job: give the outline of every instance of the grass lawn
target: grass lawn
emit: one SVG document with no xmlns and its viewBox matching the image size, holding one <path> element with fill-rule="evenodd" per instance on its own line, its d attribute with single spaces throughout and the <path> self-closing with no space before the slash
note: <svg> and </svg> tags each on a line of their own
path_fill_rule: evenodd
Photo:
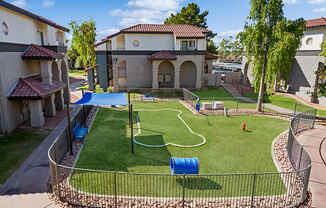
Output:
<svg viewBox="0 0 326 208">
<path fill-rule="evenodd" d="M 85 77 L 86 75 L 85 71 L 83 70 L 69 70 L 69 76 L 76 77 L 80 77 L 81 76 Z"/>
<path fill-rule="evenodd" d="M 0 184 L 4 183 L 9 176 L 20 166 L 40 143 L 41 143 L 48 133 L 49 132 L 37 132 L 30 130 L 17 130 L 5 136 L 0 136 Z"/>
<path fill-rule="evenodd" d="M 228 108 L 229 109 L 256 109 L 257 104 L 253 103 L 249 103 L 235 98 L 231 96 L 228 92 L 221 87 L 219 88 L 209 88 L 206 90 L 197 90 L 191 91 L 195 94 L 201 98 L 201 103 L 206 102 L 218 101 L 222 101 L 224 102 L 224 106 Z M 264 110 L 272 111 L 273 110 L 267 109 Z"/>
<path fill-rule="evenodd" d="M 314 108 L 303 104 L 288 96 L 284 95 L 280 95 L 274 94 L 275 95 L 265 96 L 264 98 L 264 102 L 266 103 L 270 103 L 287 109 L 294 110 L 295 103 L 296 105 L 297 103 L 296 110 L 299 112 L 303 112 L 311 110 L 315 109 Z M 245 93 L 244 97 L 245 96 L 254 100 L 257 100 L 258 96 L 258 94 L 256 93 Z M 326 111 L 322 110 L 318 110 L 317 113 L 318 115 L 322 116 L 326 116 Z"/>
<path fill-rule="evenodd" d="M 99 194 L 114 194 L 114 181 L 116 181 L 119 195 L 126 195 L 163 197 L 177 197 L 181 195 L 182 186 L 184 186 L 186 197 L 191 197 L 195 192 L 202 197 L 233 196 L 249 196 L 252 185 L 252 177 L 244 173 L 277 172 L 271 156 L 271 145 L 276 136 L 288 128 L 288 121 L 265 117 L 255 116 L 234 116 L 226 118 L 222 116 L 214 116 L 194 115 L 178 102 L 134 103 L 135 115 L 138 114 L 141 122 L 142 132 L 138 139 L 145 143 L 160 144 L 170 142 L 181 144 L 191 144 L 201 142 L 200 138 L 190 134 L 176 117 L 176 113 L 171 111 L 154 112 L 138 111 L 136 109 L 158 109 L 169 108 L 183 110 L 182 117 L 194 131 L 199 133 L 207 138 L 207 143 L 201 147 L 193 148 L 182 148 L 171 146 L 159 148 L 151 148 L 135 145 L 135 154 L 130 153 L 130 139 L 128 125 L 128 112 L 124 110 L 102 109 L 98 113 L 91 131 L 87 137 L 84 147 L 75 167 L 111 171 L 120 171 L 132 173 L 145 173 L 133 175 L 93 172 L 84 172 L 74 171 L 71 180 L 72 185 L 79 190 Z M 181 176 L 170 177 L 170 159 L 172 157 L 199 157 L 200 174 L 210 174 L 215 176 L 205 176 L 195 179 L 189 175 L 184 181 Z M 285 192 L 285 187 L 278 175 L 270 175 L 270 179 L 274 181 L 257 179 L 257 195 L 274 194 L 281 194 Z M 248 125 L 249 132 L 242 132 L 241 126 L 244 122 Z M 231 176 L 217 175 L 226 173 L 241 173 L 245 175 L 235 175 Z M 147 173 L 163 174 L 159 176 L 145 175 Z M 84 180 L 88 180 L 88 184 L 84 184 Z"/>
</svg>

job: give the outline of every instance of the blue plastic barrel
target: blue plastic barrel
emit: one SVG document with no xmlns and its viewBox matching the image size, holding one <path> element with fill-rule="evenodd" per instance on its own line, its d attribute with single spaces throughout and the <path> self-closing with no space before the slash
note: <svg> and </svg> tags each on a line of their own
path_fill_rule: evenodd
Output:
<svg viewBox="0 0 326 208">
<path fill-rule="evenodd" d="M 199 174 L 199 164 L 198 159 L 197 157 L 191 158 L 178 158 L 172 157 L 170 160 L 171 173 L 172 175 L 185 174 L 191 174 L 189 175 L 195 174 Z"/>
</svg>

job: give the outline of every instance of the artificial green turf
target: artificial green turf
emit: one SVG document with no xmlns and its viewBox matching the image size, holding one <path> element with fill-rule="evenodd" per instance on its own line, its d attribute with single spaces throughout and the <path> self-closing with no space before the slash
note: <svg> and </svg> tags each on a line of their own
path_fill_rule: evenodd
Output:
<svg viewBox="0 0 326 208">
<path fill-rule="evenodd" d="M 176 114 L 164 112 L 152 114 L 148 112 L 137 111 L 137 109 L 156 109 L 169 108 L 180 109 L 185 113 L 181 115 L 194 131 L 204 135 L 207 139 L 207 144 L 197 148 L 182 148 L 171 146 L 160 148 L 147 148 L 135 144 L 135 155 L 130 152 L 130 139 L 128 125 L 128 112 L 123 110 L 101 109 L 97 115 L 91 131 L 87 137 L 84 146 L 77 163 L 75 167 L 111 171 L 120 171 L 132 173 L 148 173 L 165 174 L 160 176 L 140 174 L 133 175 L 95 172 L 75 171 L 71 178 L 72 185 L 79 190 L 100 194 L 111 194 L 162 197 L 179 197 L 183 186 L 185 188 L 186 196 L 215 197 L 221 196 L 226 197 L 249 196 L 252 190 L 253 176 L 244 173 L 278 172 L 272 160 L 271 149 L 272 142 L 279 134 L 287 129 L 288 125 L 287 121 L 272 118 L 256 116 L 234 116 L 230 117 L 195 115 L 185 108 L 179 102 L 160 102 L 158 103 L 134 103 L 135 115 L 139 115 L 142 126 L 147 129 L 141 136 L 146 137 L 146 142 L 162 143 L 175 140 L 176 143 L 185 144 L 191 139 L 190 133 L 185 132 L 180 125 L 180 121 L 175 118 Z M 176 176 L 170 177 L 170 160 L 171 156 L 176 157 L 199 157 L 200 174 L 214 175 L 197 178 L 188 175 L 184 181 L 183 176 Z M 268 176 L 270 180 L 264 180 L 259 174 L 256 181 L 256 195 L 284 194 L 285 188 L 278 174 Z M 245 175 L 228 176 L 222 175 L 216 176 L 216 174 L 225 174 L 227 173 L 241 173 Z M 247 123 L 248 131 L 244 132 L 240 129 L 243 123 Z"/>
<path fill-rule="evenodd" d="M 274 105 L 276 105 L 283 108 L 289 109 L 294 111 L 296 109 L 297 112 L 304 112 L 316 109 L 314 108 L 309 106 L 301 103 L 290 97 L 285 95 L 275 94 L 268 96 L 264 96 L 264 103 L 270 103 Z M 256 93 L 245 93 L 244 97 L 245 96 L 254 100 L 257 100 L 258 96 L 258 94 Z M 324 116 L 326 116 L 326 111 L 322 110 L 317 110 L 317 115 Z"/>
<path fill-rule="evenodd" d="M 27 130 L 17 130 L 5 136 L 0 136 L 0 184 L 4 183 L 6 180 L 24 161 L 43 140 L 46 136 L 48 132 L 38 132 Z"/>
</svg>

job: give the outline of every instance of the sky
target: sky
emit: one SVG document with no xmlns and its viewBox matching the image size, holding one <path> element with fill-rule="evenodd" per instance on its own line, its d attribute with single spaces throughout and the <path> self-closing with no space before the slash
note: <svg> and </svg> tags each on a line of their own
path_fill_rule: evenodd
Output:
<svg viewBox="0 0 326 208">
<path fill-rule="evenodd" d="M 142 23 L 163 23 L 165 18 L 178 11 L 184 6 L 192 2 L 197 3 L 202 10 L 209 10 L 207 18 L 208 28 L 218 35 L 213 40 L 218 43 L 222 38 L 235 35 L 242 30 L 250 9 L 249 0 L 7 0 L 7 1 L 53 21 L 61 25 L 68 27 L 69 22 L 74 21 L 80 22 L 91 19 L 96 22 L 97 34 L 97 40 L 100 40 L 111 34 L 131 25 Z M 302 17 L 306 19 L 320 18 L 326 15 L 326 0 L 284 0 L 285 5 L 284 10 L 285 16 L 290 19 L 294 19 Z M 71 38 L 71 34 L 67 34 L 67 39 Z"/>
</svg>

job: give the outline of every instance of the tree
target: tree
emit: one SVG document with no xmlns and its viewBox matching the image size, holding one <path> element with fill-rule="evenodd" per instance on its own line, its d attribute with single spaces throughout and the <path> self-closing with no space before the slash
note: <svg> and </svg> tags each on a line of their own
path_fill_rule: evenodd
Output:
<svg viewBox="0 0 326 208">
<path fill-rule="evenodd" d="M 175 14 L 171 14 L 170 16 L 165 19 L 164 24 L 188 24 L 200 27 L 207 29 L 208 28 L 207 23 L 207 18 L 206 18 L 209 12 L 206 10 L 201 13 L 201 11 L 199 7 L 196 3 L 189 3 L 186 7 L 182 7 L 181 11 Z M 209 33 L 207 36 L 208 40 L 207 43 L 211 45 L 208 48 L 208 52 L 214 53 L 214 47 L 212 47 L 212 44 L 214 44 L 214 42 L 210 42 L 216 35 L 216 33 Z"/>
<path fill-rule="evenodd" d="M 231 41 L 228 39 L 224 38 L 220 41 L 219 46 L 219 54 L 222 58 L 223 61 L 227 56 L 229 56 L 231 52 L 230 53 L 231 45 Z"/>
<path fill-rule="evenodd" d="M 210 40 L 207 45 L 207 51 L 211 52 L 209 53 L 217 54 L 218 52 L 219 47 L 215 45 L 216 44 L 212 41 L 214 40 Z"/>
<path fill-rule="evenodd" d="M 76 60 L 80 58 L 81 66 L 85 69 L 91 66 L 95 66 L 96 63 L 95 46 L 96 29 L 95 24 L 92 20 L 84 22 L 83 23 L 79 25 L 78 23 L 74 21 L 70 23 L 69 24 L 72 30 L 72 34 L 71 51 L 76 51 L 78 54 L 78 58 L 77 56 Z M 94 88 L 94 71 L 89 69 L 88 74 L 89 88 L 92 89 Z"/>
<path fill-rule="evenodd" d="M 300 46 L 301 41 L 305 27 L 305 22 L 303 18 L 301 18 L 296 21 L 284 20 L 278 23 L 275 27 L 273 32 L 274 42 L 275 42 L 268 55 L 267 72 L 266 82 L 267 92 L 278 91 L 280 82 L 282 80 L 284 80 L 286 84 L 290 75 L 291 69 L 292 64 L 295 57 L 297 48 Z"/>
<path fill-rule="evenodd" d="M 246 49 L 246 53 L 249 61 L 253 62 L 254 86 L 256 91 L 259 91 L 257 106 L 257 111 L 262 111 L 263 97 L 265 93 L 265 87 L 271 87 L 271 81 L 277 79 L 277 74 L 281 74 L 285 70 L 291 70 L 287 65 L 283 67 L 283 61 L 289 63 L 293 53 L 294 53 L 299 45 L 297 44 L 297 40 L 301 38 L 303 29 L 302 20 L 291 21 L 287 21 L 284 16 L 283 7 L 284 5 L 282 0 L 251 0 L 250 2 L 251 8 L 248 20 L 245 25 L 244 30 L 241 34 L 241 39 Z M 285 56 L 286 51 L 292 54 Z"/>
</svg>

